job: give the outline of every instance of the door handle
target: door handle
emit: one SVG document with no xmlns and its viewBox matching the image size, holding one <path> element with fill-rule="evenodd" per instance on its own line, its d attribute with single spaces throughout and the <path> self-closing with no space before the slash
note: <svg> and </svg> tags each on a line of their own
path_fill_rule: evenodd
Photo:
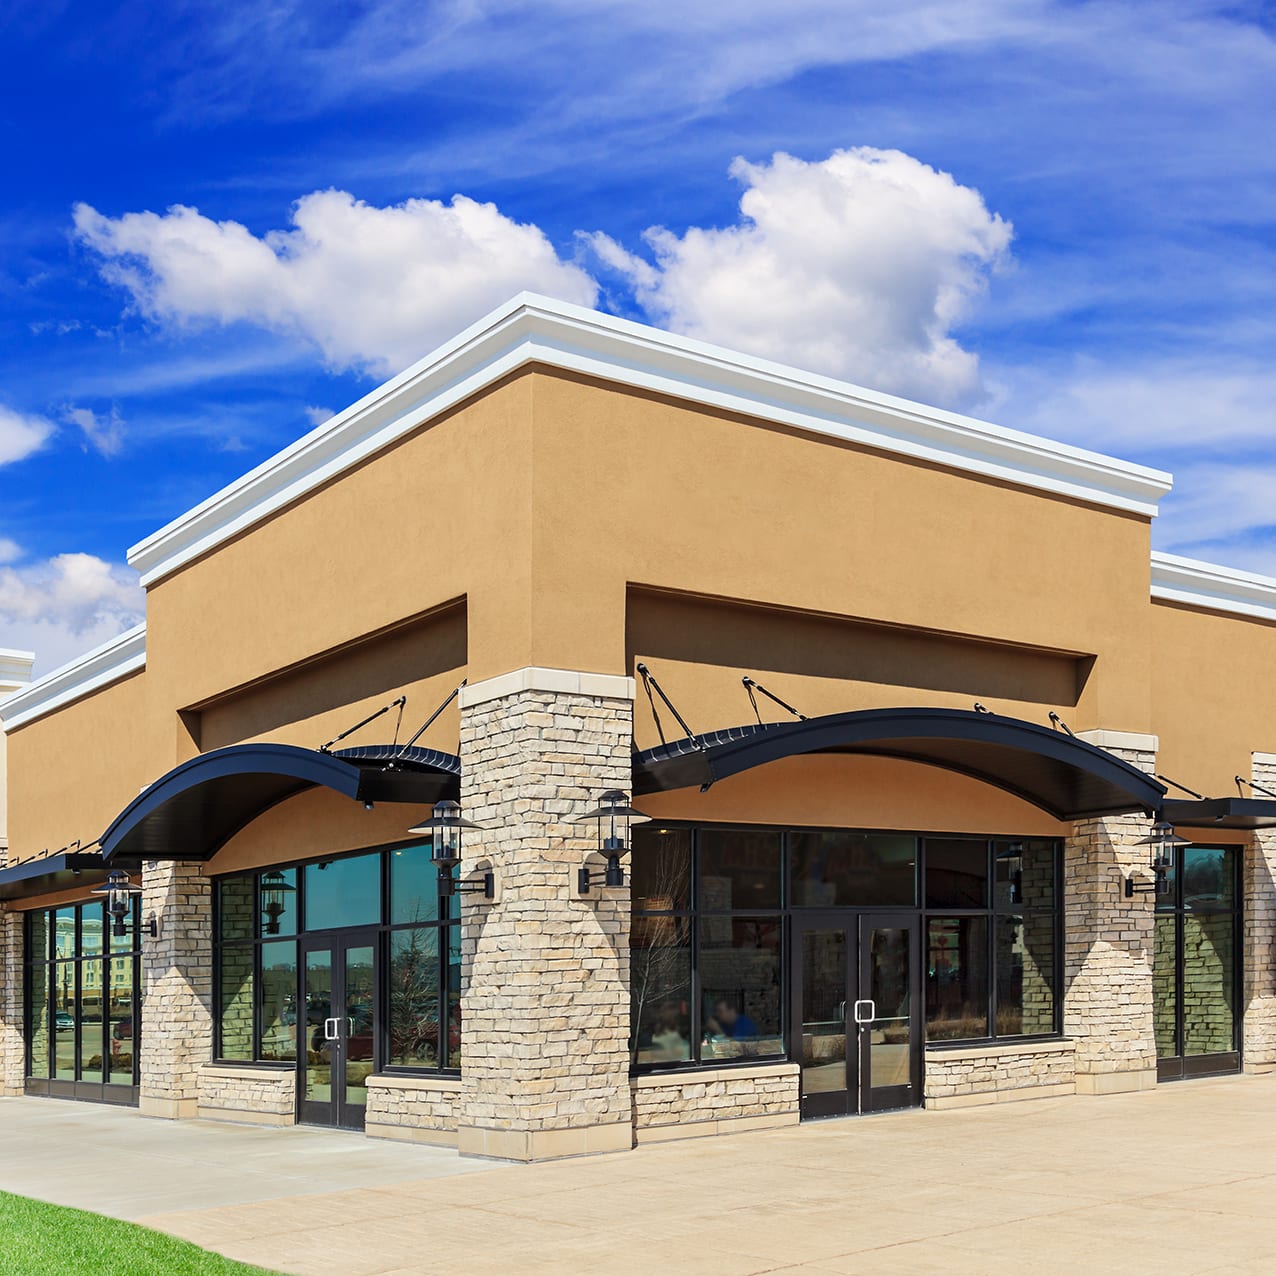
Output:
<svg viewBox="0 0 1276 1276">
<path fill-rule="evenodd" d="M 837 1019 L 845 1024 L 846 1020 L 846 1011 L 847 1005 L 846 1001 L 840 1001 L 838 1004 L 837 1015 Z"/>
<path fill-rule="evenodd" d="M 335 1017 L 331 1017 L 324 1020 L 324 1040 L 328 1042 L 335 1042 L 339 1040 L 339 1018 Z"/>
<path fill-rule="evenodd" d="M 348 1017 L 346 1020 L 347 1026 L 347 1038 L 354 1036 L 354 1026 L 352 1017 Z"/>
<path fill-rule="evenodd" d="M 853 1011 L 854 1021 L 857 1025 L 871 1023 L 876 1017 L 875 1002 L 871 999 L 860 999 L 855 1002 Z M 867 1007 L 867 1013 L 862 1009 Z"/>
</svg>

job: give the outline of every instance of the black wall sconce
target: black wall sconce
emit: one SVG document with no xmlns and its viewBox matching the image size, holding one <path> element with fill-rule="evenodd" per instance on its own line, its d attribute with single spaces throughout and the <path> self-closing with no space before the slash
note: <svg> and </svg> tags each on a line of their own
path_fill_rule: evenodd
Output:
<svg viewBox="0 0 1276 1276">
<path fill-rule="evenodd" d="M 458 893 L 481 892 L 487 900 L 494 899 L 494 873 L 487 870 L 478 881 L 457 882 L 453 876 L 453 869 L 460 861 L 463 829 L 477 829 L 483 827 L 463 818 L 459 804 L 447 799 L 435 803 L 429 820 L 408 830 L 409 834 L 430 836 L 431 840 L 431 858 L 438 868 L 438 891 L 440 898 L 449 898 Z"/>
<path fill-rule="evenodd" d="M 132 884 L 127 873 L 117 869 L 110 872 L 105 883 L 91 889 L 90 894 L 106 897 L 107 912 L 112 922 L 112 936 L 116 938 L 126 938 L 128 933 L 127 921 L 132 907 L 132 897 L 142 894 L 142 887 Z M 159 927 L 153 912 L 146 920 L 144 931 L 152 938 L 157 937 Z"/>
<path fill-rule="evenodd" d="M 1174 850 L 1178 846 L 1191 844 L 1189 839 L 1178 836 L 1168 822 L 1158 820 L 1148 835 L 1134 844 L 1149 846 L 1149 866 L 1153 875 L 1152 881 L 1135 882 L 1129 875 L 1125 878 L 1124 892 L 1126 899 L 1132 899 L 1136 893 L 1152 893 L 1158 897 L 1167 895 L 1171 889 L 1169 875 L 1173 866 Z"/>
<path fill-rule="evenodd" d="M 597 849 L 607 860 L 599 881 L 599 874 L 584 865 L 578 871 L 578 890 L 580 894 L 588 894 L 595 883 L 611 888 L 623 887 L 626 882 L 620 860 L 628 848 L 627 843 L 630 826 L 635 822 L 645 822 L 650 818 L 629 805 L 628 795 L 620 790 L 609 790 L 603 793 L 600 806 L 578 818 L 577 823 L 592 819 L 598 822 Z"/>
</svg>

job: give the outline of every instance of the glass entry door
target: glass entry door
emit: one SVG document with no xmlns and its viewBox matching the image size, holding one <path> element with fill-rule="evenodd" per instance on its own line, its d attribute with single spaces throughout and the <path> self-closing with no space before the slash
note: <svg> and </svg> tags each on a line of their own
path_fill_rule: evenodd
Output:
<svg viewBox="0 0 1276 1276">
<path fill-rule="evenodd" d="M 920 928 L 916 915 L 842 912 L 800 916 L 793 924 L 793 1037 L 801 1070 L 802 1118 L 854 1114 L 920 1105 L 923 1037 L 920 1010 Z"/>
<path fill-rule="evenodd" d="M 298 1055 L 298 1120 L 305 1123 L 363 1129 L 367 1096 L 366 1079 L 374 1069 L 374 1047 L 378 1000 L 375 974 L 376 932 L 358 932 L 334 937 L 319 937 L 303 941 L 301 952 L 301 1002 L 305 1015 L 299 1015 L 299 1031 L 303 1034 Z"/>
</svg>

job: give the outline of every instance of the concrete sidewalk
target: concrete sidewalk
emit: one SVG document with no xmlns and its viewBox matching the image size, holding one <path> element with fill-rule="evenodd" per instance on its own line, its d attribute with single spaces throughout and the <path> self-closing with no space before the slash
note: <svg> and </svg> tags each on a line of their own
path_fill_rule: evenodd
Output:
<svg viewBox="0 0 1276 1276">
<path fill-rule="evenodd" d="M 225 1148 L 241 1145 L 250 1159 L 263 1132 L 275 1136 L 273 1176 L 306 1186 L 272 1198 L 263 1174 L 259 1198 L 198 1208 L 130 1211 L 127 1215 L 237 1258 L 289 1272 L 376 1276 L 398 1273 L 705 1273 L 990 1273 L 1025 1268 L 1032 1272 L 1271 1273 L 1276 1264 L 1276 1076 L 1184 1083 L 1137 1095 L 1051 1100 L 938 1113 L 916 1112 L 820 1123 L 763 1133 L 645 1147 L 626 1153 L 526 1167 L 465 1162 L 440 1150 L 372 1144 L 355 1136 L 223 1126 Z M 0 1187 L 24 1179 L 19 1190 L 97 1209 L 92 1200 L 45 1193 L 12 1162 L 11 1109 L 37 1103 L 65 1111 L 66 1136 L 46 1126 L 45 1138 L 73 1137 L 75 1105 L 31 1100 L 0 1104 L 6 1151 Z M 76 1160 L 110 1169 L 112 1150 L 100 1127 L 86 1144 L 79 1135 Z M 347 1141 L 347 1156 L 323 1157 L 324 1173 L 310 1178 L 312 1137 Z M 185 1130 L 133 1117 L 162 1156 Z M 331 1191 L 344 1159 L 361 1181 Z M 190 1193 L 200 1195 L 202 1166 L 190 1164 Z M 387 1163 L 353 1165 L 368 1148 Z M 180 1157 L 170 1156 L 169 1175 L 178 1175 Z"/>
</svg>

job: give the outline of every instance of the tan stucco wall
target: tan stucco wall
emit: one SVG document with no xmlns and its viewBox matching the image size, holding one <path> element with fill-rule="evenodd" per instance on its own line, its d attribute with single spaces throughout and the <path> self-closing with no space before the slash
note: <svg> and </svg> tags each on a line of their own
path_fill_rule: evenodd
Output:
<svg viewBox="0 0 1276 1276">
<path fill-rule="evenodd" d="M 1074 728 L 1159 733 L 1163 769 L 1202 791 L 1224 792 L 1252 749 L 1276 749 L 1271 683 L 1276 627 L 1150 604 L 1148 520 L 542 369 L 516 375 L 154 586 L 148 596 L 147 670 L 19 729 L 10 738 L 13 849 L 21 855 L 97 835 L 143 786 L 199 749 L 257 738 L 314 746 L 406 689 L 409 731 L 457 684 L 531 665 L 625 674 L 646 659 L 697 731 L 751 720 L 739 676 L 749 672 L 810 715 L 876 705 L 988 705 L 1041 723 L 1056 708 Z M 934 798 L 919 802 L 915 777 L 818 792 L 821 762 L 799 763 L 783 823 L 798 805 L 853 824 L 1007 831 L 1033 832 L 1044 817 L 936 771 L 925 776 Z M 759 785 L 745 782 L 709 794 L 707 805 L 757 808 Z M 455 750 L 459 718 L 450 709 L 423 743 Z M 640 701 L 634 725 L 640 747 L 656 742 L 650 710 Z M 358 740 L 389 736 L 385 719 Z"/>
</svg>

